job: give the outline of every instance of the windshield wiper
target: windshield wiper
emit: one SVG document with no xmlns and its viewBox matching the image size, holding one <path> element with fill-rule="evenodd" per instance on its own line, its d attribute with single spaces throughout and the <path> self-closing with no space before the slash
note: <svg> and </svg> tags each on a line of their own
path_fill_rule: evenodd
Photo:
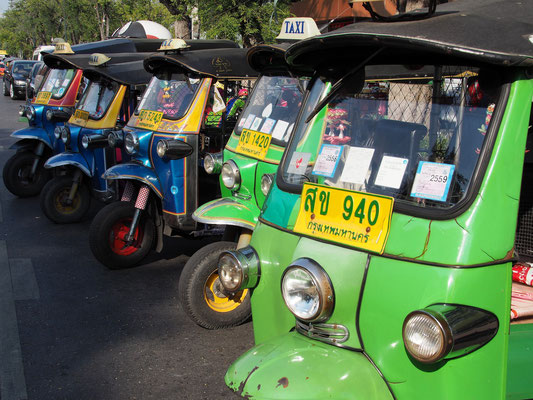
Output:
<svg viewBox="0 0 533 400">
<path fill-rule="evenodd" d="M 342 77 L 332 86 L 331 90 L 316 106 L 306 119 L 304 123 L 309 123 L 310 120 L 319 113 L 322 109 L 338 92 L 342 87 L 345 81 L 349 78 L 354 75 L 358 72 L 373 58 L 378 54 L 386 48 L 384 46 L 373 53 L 363 61 L 354 68 L 347 73 Z"/>
</svg>

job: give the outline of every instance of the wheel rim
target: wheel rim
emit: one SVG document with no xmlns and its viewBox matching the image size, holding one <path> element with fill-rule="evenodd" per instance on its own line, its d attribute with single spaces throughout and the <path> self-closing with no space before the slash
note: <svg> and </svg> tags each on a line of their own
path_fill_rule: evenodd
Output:
<svg viewBox="0 0 533 400">
<path fill-rule="evenodd" d="M 35 179 L 33 178 L 38 174 L 34 174 L 33 177 L 31 173 L 32 165 L 28 164 L 23 166 L 18 170 L 17 177 L 18 175 L 19 180 L 22 184 L 27 186 L 33 184 Z"/>
<path fill-rule="evenodd" d="M 77 191 L 71 205 L 68 205 L 67 202 L 70 192 L 70 188 L 66 188 L 61 189 L 54 198 L 54 206 L 57 211 L 62 214 L 68 215 L 72 214 L 78 210 L 80 206 L 81 202 L 81 195 Z"/>
<path fill-rule="evenodd" d="M 127 219 L 122 219 L 116 222 L 113 226 L 110 233 L 110 247 L 113 252 L 117 254 L 122 256 L 126 256 L 130 255 L 134 253 L 140 249 L 140 244 L 142 241 L 143 233 L 142 229 L 137 228 L 135 232 L 134 239 L 130 244 L 127 244 L 125 238 L 129 231 L 132 220 L 132 218 L 125 218 Z"/>
<path fill-rule="evenodd" d="M 13 97 L 14 97 L 14 89 L 12 84 L 10 87 L 10 96 Z"/>
<path fill-rule="evenodd" d="M 245 299 L 248 291 L 247 289 L 240 291 L 229 297 L 224 295 L 219 281 L 218 270 L 209 276 L 204 287 L 204 300 L 210 308 L 216 312 L 224 313 L 233 311 L 240 306 Z"/>
</svg>

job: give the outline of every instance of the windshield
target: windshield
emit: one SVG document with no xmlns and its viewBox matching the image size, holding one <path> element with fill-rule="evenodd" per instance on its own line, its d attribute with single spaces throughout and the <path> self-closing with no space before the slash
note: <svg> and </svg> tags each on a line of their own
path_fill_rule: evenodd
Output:
<svg viewBox="0 0 533 400">
<path fill-rule="evenodd" d="M 240 135 L 244 129 L 248 129 L 262 132 L 267 134 L 271 134 L 273 139 L 285 144 L 288 140 L 292 131 L 302 101 L 303 91 L 309 79 L 298 79 L 285 76 L 262 76 L 256 84 L 236 127 L 234 131 L 236 135 Z"/>
<path fill-rule="evenodd" d="M 18 61 L 20 62 L 15 63 L 13 69 L 12 73 L 15 74 L 19 74 L 27 77 L 30 73 L 32 68 L 35 63 L 36 62 L 27 61 L 29 62 Z"/>
<path fill-rule="evenodd" d="M 118 83 L 109 81 L 102 80 L 97 82 L 91 81 L 85 90 L 82 97 L 79 102 L 77 108 L 78 109 L 88 112 L 91 119 L 99 119 L 103 117 L 114 98 L 119 86 Z"/>
<path fill-rule="evenodd" d="M 54 99 L 59 99 L 64 96 L 67 90 L 75 75 L 75 69 L 51 69 L 44 82 L 42 86 L 40 91 L 47 92 L 51 92 Z"/>
<path fill-rule="evenodd" d="M 282 178 L 293 191 L 300 191 L 305 181 L 351 190 L 392 196 L 398 201 L 421 207 L 449 208 L 463 199 L 471 183 L 472 178 L 496 104 L 499 86 L 486 83 L 494 80 L 482 81 L 476 68 L 445 67 L 441 70 L 430 66 L 415 68 L 431 72 L 427 78 L 409 79 L 417 73 L 399 66 L 366 66 L 366 82 L 360 81 L 359 85 L 347 82 L 317 115 L 313 123 L 295 132 L 281 168 Z M 379 71 L 379 75 L 372 77 L 372 71 Z M 434 76 L 442 76 L 440 82 Z"/>
<path fill-rule="evenodd" d="M 162 112 L 164 118 L 173 119 L 178 119 L 184 116 L 194 96 L 194 94 L 199 84 L 199 79 L 190 79 L 181 74 L 172 74 L 169 80 L 160 79 L 154 76 L 145 92 L 141 101 L 135 113 L 137 114 L 142 110 Z"/>
</svg>

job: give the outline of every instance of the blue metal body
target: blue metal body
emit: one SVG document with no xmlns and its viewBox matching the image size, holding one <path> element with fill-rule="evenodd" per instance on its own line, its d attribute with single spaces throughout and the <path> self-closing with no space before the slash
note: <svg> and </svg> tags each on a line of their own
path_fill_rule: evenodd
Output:
<svg viewBox="0 0 533 400">
<path fill-rule="evenodd" d="M 172 228 L 184 230 L 192 230 L 197 225 L 190 216 L 196 207 L 197 169 L 197 135 L 175 134 L 166 134 L 129 127 L 124 129 L 125 136 L 128 132 L 133 132 L 139 137 L 139 145 L 138 150 L 131 158 L 129 162 L 109 168 L 104 174 L 104 178 L 112 180 L 134 180 L 147 184 L 161 201 L 161 209 L 165 222 Z M 194 153 L 182 159 L 174 160 L 166 158 L 160 158 L 157 154 L 157 143 L 163 139 L 177 139 L 185 141 L 193 147 Z"/>
<path fill-rule="evenodd" d="M 46 119 L 46 111 L 49 109 L 55 109 L 62 110 L 62 107 L 58 107 L 32 104 L 31 107 L 33 107 L 35 111 L 35 117 L 33 121 L 29 121 L 29 127 L 15 131 L 9 136 L 19 139 L 19 140 L 9 148 L 14 149 L 32 147 L 35 145 L 35 141 L 42 142 L 51 150 L 53 154 L 57 154 L 65 150 L 63 142 L 59 139 L 55 139 L 54 132 L 56 126 L 63 126 L 65 122 L 52 122 Z"/>
<path fill-rule="evenodd" d="M 90 180 L 92 189 L 98 192 L 107 192 L 107 182 L 103 175 L 109 165 L 115 159 L 112 153 L 115 150 L 107 147 L 84 148 L 81 144 L 83 135 L 103 134 L 104 129 L 89 129 L 74 125 L 69 125 L 71 135 L 71 139 L 66 151 L 49 158 L 45 165 L 45 168 L 55 168 L 65 166 L 69 166 L 80 169 Z"/>
</svg>

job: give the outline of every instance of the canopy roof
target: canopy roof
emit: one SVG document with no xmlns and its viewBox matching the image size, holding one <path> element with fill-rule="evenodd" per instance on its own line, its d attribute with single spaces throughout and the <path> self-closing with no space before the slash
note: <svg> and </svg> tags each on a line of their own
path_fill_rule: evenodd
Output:
<svg viewBox="0 0 533 400">
<path fill-rule="evenodd" d="M 340 67 L 360 62 L 381 49 L 380 53 L 374 55 L 372 63 L 416 64 L 432 62 L 449 63 L 463 62 L 467 60 L 475 64 L 494 64 L 504 66 L 533 66 L 533 0 L 510 1 L 506 0 L 459 0 L 454 2 L 439 5 L 434 16 L 423 20 L 402 22 L 360 22 L 349 25 L 331 33 L 318 36 L 298 42 L 287 50 L 286 58 L 291 67 L 301 73 L 308 73 L 334 65 Z"/>
<path fill-rule="evenodd" d="M 72 69 L 70 68 L 84 69 L 94 67 L 89 64 L 92 54 L 55 54 L 51 53 L 43 55 L 43 60 L 48 67 L 58 69 Z M 101 68 L 115 64 L 143 60 L 152 53 L 140 53 L 134 52 L 132 53 L 107 53 L 107 55 L 110 59 L 105 65 L 100 67 Z"/>
<path fill-rule="evenodd" d="M 84 76 L 91 80 L 96 80 L 102 77 L 110 79 L 124 85 L 143 85 L 148 83 L 153 76 L 144 70 L 143 60 L 136 60 L 138 61 L 133 61 L 101 67 L 89 67 L 83 70 Z"/>
<path fill-rule="evenodd" d="M 255 70 L 261 73 L 271 70 L 287 70 L 288 66 L 285 60 L 285 56 L 286 50 L 290 47 L 291 43 L 280 43 L 282 44 L 268 45 L 257 45 L 249 49 L 247 55 L 247 60 L 250 66 Z"/>
<path fill-rule="evenodd" d="M 241 79 L 249 77 L 255 77 L 259 74 L 247 64 L 246 57 L 248 49 L 233 48 L 219 48 L 221 49 L 199 50 L 185 50 L 175 54 L 154 54 L 144 60 L 144 64 L 147 71 L 153 74 L 167 70 L 173 71 L 178 73 L 191 74 L 191 73 L 214 78 L 229 79 Z"/>
</svg>

